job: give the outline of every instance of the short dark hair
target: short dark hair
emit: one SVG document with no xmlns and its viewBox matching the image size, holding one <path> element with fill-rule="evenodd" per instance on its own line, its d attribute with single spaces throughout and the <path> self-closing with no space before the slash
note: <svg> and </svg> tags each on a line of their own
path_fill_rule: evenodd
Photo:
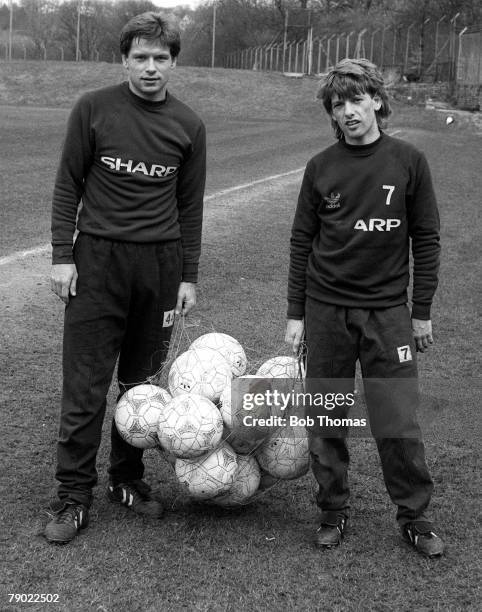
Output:
<svg viewBox="0 0 482 612">
<path fill-rule="evenodd" d="M 341 99 L 350 98 L 361 93 L 366 93 L 373 97 L 378 96 L 381 101 L 381 107 L 376 113 L 378 128 L 384 128 L 386 124 L 386 119 L 392 114 L 382 74 L 374 64 L 366 59 L 354 59 L 346 58 L 337 63 L 333 69 L 326 75 L 320 86 L 316 97 L 322 100 L 325 109 L 330 116 L 336 136 L 339 140 L 344 138 L 343 132 L 332 116 L 332 99 L 335 94 Z"/>
<path fill-rule="evenodd" d="M 126 25 L 122 28 L 120 35 L 120 50 L 123 55 L 128 56 L 133 40 L 142 38 L 151 41 L 158 41 L 164 46 L 168 47 L 172 58 L 176 58 L 180 51 L 181 45 L 179 29 L 175 22 L 160 13 L 150 11 L 138 15 L 129 20 Z"/>
</svg>

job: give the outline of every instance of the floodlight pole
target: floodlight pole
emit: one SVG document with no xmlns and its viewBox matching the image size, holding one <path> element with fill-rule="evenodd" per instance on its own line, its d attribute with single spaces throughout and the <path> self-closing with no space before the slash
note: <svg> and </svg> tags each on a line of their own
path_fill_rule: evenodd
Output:
<svg viewBox="0 0 482 612">
<path fill-rule="evenodd" d="M 215 62 L 215 48 L 216 26 L 216 2 L 214 2 L 213 5 L 213 17 L 212 38 L 212 50 L 211 63 L 211 67 L 214 68 Z"/>
<path fill-rule="evenodd" d="M 80 30 L 81 10 L 82 0 L 78 0 L 77 11 L 77 16 L 76 37 L 76 62 L 80 61 Z"/>
<path fill-rule="evenodd" d="M 12 55 L 13 33 L 13 0 L 10 0 L 9 24 L 8 50 L 8 60 L 11 61 L 12 59 Z"/>
<path fill-rule="evenodd" d="M 284 73 L 285 71 L 285 58 L 287 47 L 287 40 L 288 20 L 288 9 L 286 9 L 285 16 L 284 27 L 283 48 L 283 62 L 282 69 Z"/>
</svg>

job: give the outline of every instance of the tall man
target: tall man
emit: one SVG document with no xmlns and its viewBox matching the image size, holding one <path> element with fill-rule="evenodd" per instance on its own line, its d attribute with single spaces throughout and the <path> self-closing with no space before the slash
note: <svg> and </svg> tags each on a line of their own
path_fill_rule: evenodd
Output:
<svg viewBox="0 0 482 612">
<path fill-rule="evenodd" d="M 52 229 L 53 261 L 51 281 L 53 291 L 66 303 L 63 351 L 63 390 L 57 458 L 58 499 L 52 505 L 53 518 L 45 528 L 46 540 L 63 544 L 74 538 L 80 529 L 87 526 L 93 488 L 97 482 L 96 462 L 109 387 L 118 357 L 118 381 L 121 391 L 146 381 L 160 369 L 166 357 L 175 314 L 185 315 L 195 304 L 201 236 L 206 157 L 205 128 L 198 116 L 166 90 L 180 50 L 180 30 L 160 14 L 148 12 L 131 19 L 120 34 L 120 50 L 129 81 L 82 95 L 70 115 L 53 196 Z M 163 505 L 150 494 L 150 486 L 143 481 L 142 450 L 132 447 L 123 440 L 112 423 L 108 497 L 143 515 L 161 516 Z M 73 245 L 74 230 L 79 232 Z"/>
<path fill-rule="evenodd" d="M 439 217 L 429 169 L 425 157 L 410 144 L 387 135 L 381 129 L 390 109 L 382 77 L 374 65 L 366 60 L 345 59 L 336 65 L 323 82 L 318 95 L 331 119 L 338 141 L 311 159 L 306 167 L 292 230 L 288 296 L 288 317 L 286 340 L 296 353 L 305 332 L 307 349 L 306 373 L 308 390 L 319 393 L 334 385 L 340 392 L 351 390 L 357 359 L 361 365 L 371 429 L 377 444 L 387 490 L 398 509 L 397 518 L 404 538 L 426 556 L 437 556 L 443 553 L 443 543 L 435 533 L 427 511 L 433 486 L 425 461 L 424 448 L 416 415 L 418 396 L 416 350 L 423 352 L 433 342 L 430 315 L 432 299 L 437 285 L 439 262 Z M 315 540 L 319 547 L 330 548 L 341 543 L 349 513 L 348 456 L 345 427 L 330 427 L 328 417 L 346 417 L 348 408 L 346 404 L 331 413 L 313 405 L 309 410 L 315 424 L 309 431 L 312 468 L 319 487 L 317 502 L 321 510 L 321 521 Z M 412 311 L 407 308 L 407 290 L 409 282 L 409 238 L 414 258 Z"/>
</svg>

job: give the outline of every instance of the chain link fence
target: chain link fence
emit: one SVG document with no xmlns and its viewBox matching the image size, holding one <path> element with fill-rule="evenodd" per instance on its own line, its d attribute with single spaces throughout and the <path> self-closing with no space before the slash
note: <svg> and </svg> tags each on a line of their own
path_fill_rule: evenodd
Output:
<svg viewBox="0 0 482 612">
<path fill-rule="evenodd" d="M 458 105 L 473 110 L 481 108 L 482 98 L 482 27 L 465 28 L 459 35 L 459 45 L 457 61 L 456 80 L 456 94 Z"/>
<path fill-rule="evenodd" d="M 482 37 L 482 28 L 478 26 L 456 30 L 456 16 L 450 19 L 443 17 L 433 24 L 427 20 L 422 24 L 410 24 L 406 27 L 389 26 L 377 29 L 334 33 L 314 37 L 312 28 L 306 28 L 306 36 L 296 40 L 277 40 L 270 44 L 242 49 L 226 55 L 224 59 L 224 67 L 232 69 L 275 71 L 298 76 L 323 74 L 344 57 L 367 58 L 379 66 L 392 82 L 403 82 L 448 83 L 447 89 L 459 105 L 475 109 L 480 108 Z"/>
</svg>

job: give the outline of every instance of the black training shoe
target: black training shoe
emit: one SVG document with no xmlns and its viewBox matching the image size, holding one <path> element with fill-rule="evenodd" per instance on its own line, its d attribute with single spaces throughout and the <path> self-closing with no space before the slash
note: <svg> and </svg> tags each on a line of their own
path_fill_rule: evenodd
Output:
<svg viewBox="0 0 482 612">
<path fill-rule="evenodd" d="M 47 540 L 52 543 L 64 544 L 70 542 L 78 533 L 81 529 L 88 526 L 89 518 L 88 508 L 84 505 L 73 502 L 66 502 L 59 506 L 59 510 L 54 510 L 50 513 L 53 517 L 51 521 L 47 524 L 44 531 L 44 535 Z"/>
<path fill-rule="evenodd" d="M 151 489 L 149 485 L 141 480 L 136 480 L 123 483 L 117 485 L 109 484 L 107 493 L 110 501 L 119 503 L 127 507 L 137 513 L 142 515 L 159 518 L 164 514 L 164 506 L 156 499 L 151 496 Z"/>
<path fill-rule="evenodd" d="M 333 548 L 339 545 L 343 538 L 347 522 L 347 518 L 345 516 L 335 513 L 328 513 L 323 518 L 320 526 L 315 533 L 315 545 L 320 548 L 327 549 Z"/>
<path fill-rule="evenodd" d="M 444 551 L 444 544 L 441 538 L 432 531 L 432 524 L 425 521 L 414 521 L 403 526 L 402 534 L 404 540 L 411 544 L 419 553 L 430 558 L 441 556 Z"/>
</svg>

